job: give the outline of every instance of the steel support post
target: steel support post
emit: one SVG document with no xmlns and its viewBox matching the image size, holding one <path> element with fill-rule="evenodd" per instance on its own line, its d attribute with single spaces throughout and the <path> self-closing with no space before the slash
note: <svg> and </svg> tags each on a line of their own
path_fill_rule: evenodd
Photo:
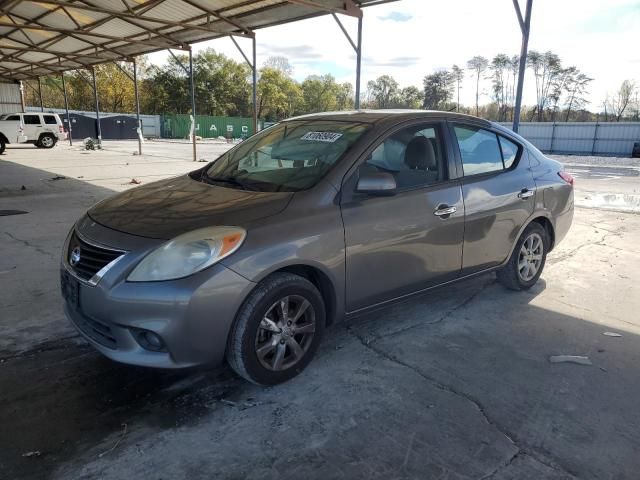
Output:
<svg viewBox="0 0 640 480">
<path fill-rule="evenodd" d="M 69 141 L 70 146 L 73 146 L 72 139 L 72 128 L 69 111 L 68 104 L 68 100 L 66 87 L 65 76 L 63 71 L 61 75 L 64 100 L 66 115 L 67 120 Z"/>
<path fill-rule="evenodd" d="M 95 70 L 92 66 L 91 70 L 93 83 L 94 97 L 95 101 L 96 119 L 96 126 L 97 140 L 99 145 L 101 146 L 102 137 L 101 134 L 101 128 L 99 112 L 99 105 L 96 76 Z"/>
<path fill-rule="evenodd" d="M 529 39 L 532 4 L 532 0 L 527 0 L 526 7 L 525 18 L 523 20 L 519 5 L 518 0 L 513 0 L 520 25 L 522 34 L 522 39 L 519 66 L 514 113 L 513 120 L 513 131 L 517 133 L 519 128 L 524 78 L 525 73 Z"/>
<path fill-rule="evenodd" d="M 136 130 L 138 141 L 138 154 L 141 155 L 142 153 L 142 124 L 140 118 L 140 113 L 139 94 L 137 76 L 137 66 L 135 56 L 133 59 L 132 57 L 133 75 L 134 89 L 136 109 L 137 130 Z"/>
<path fill-rule="evenodd" d="M 39 77 L 37 77 L 38 85 L 38 91 L 39 99 L 41 110 L 41 112 L 44 112 L 44 108 L 43 101 L 41 85 L 41 78 Z"/>
<path fill-rule="evenodd" d="M 189 75 L 190 79 L 191 101 L 192 105 L 193 127 L 192 137 L 193 153 L 193 162 L 197 161 L 196 138 L 196 128 L 197 124 L 196 117 L 195 90 L 194 81 L 193 58 L 192 48 L 193 47 L 189 46 Z"/>
</svg>

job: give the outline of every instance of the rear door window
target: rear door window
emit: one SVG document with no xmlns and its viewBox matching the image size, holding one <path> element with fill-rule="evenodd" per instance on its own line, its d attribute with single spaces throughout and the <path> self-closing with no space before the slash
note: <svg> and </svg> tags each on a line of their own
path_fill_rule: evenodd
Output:
<svg viewBox="0 0 640 480">
<path fill-rule="evenodd" d="M 55 116 L 51 115 L 43 115 L 44 120 L 45 124 L 53 124 L 53 125 L 57 124 L 57 121 Z"/>
<path fill-rule="evenodd" d="M 454 126 L 462 160 L 464 176 L 493 172 L 503 170 L 503 164 L 501 151 L 499 142 L 496 134 L 479 128 Z"/>
<path fill-rule="evenodd" d="M 502 136 L 498 136 L 499 139 L 503 157 L 503 161 L 505 169 L 510 168 L 515 162 L 519 152 L 520 148 L 518 145 Z"/>
<path fill-rule="evenodd" d="M 20 119 L 21 118 L 17 115 L 11 115 L 4 118 L 4 120 L 19 121 Z"/>
<path fill-rule="evenodd" d="M 27 125 L 40 125 L 41 123 L 39 115 L 24 115 L 24 124 Z"/>
</svg>

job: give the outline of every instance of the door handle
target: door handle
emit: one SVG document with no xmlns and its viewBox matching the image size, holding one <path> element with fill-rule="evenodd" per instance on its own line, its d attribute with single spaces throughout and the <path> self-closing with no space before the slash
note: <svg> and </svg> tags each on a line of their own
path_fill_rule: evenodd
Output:
<svg viewBox="0 0 640 480">
<path fill-rule="evenodd" d="M 454 206 L 449 206 L 443 205 L 439 207 L 434 211 L 434 215 L 441 217 L 449 216 L 457 211 L 457 208 Z"/>
<path fill-rule="evenodd" d="M 519 194 L 518 192 L 518 197 L 523 200 L 531 197 L 535 194 L 535 190 L 530 190 L 526 188 L 523 188 Z"/>
</svg>

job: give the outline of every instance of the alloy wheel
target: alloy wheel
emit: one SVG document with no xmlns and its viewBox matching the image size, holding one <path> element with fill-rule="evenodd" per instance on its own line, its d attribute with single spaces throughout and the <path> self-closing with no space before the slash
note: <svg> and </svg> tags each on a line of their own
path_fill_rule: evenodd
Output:
<svg viewBox="0 0 640 480">
<path fill-rule="evenodd" d="M 521 280 L 525 282 L 529 282 L 535 277 L 539 270 L 542 263 L 544 251 L 544 243 L 542 237 L 537 233 L 531 233 L 524 241 L 520 249 L 518 260 L 518 274 Z"/>
<path fill-rule="evenodd" d="M 271 371 L 281 371 L 289 369 L 300 361 L 305 355 L 311 346 L 316 328 L 316 317 L 314 308 L 308 300 L 298 295 L 290 295 L 280 299 L 271 306 L 263 317 L 259 325 L 255 343 L 255 351 L 260 364 Z"/>
</svg>

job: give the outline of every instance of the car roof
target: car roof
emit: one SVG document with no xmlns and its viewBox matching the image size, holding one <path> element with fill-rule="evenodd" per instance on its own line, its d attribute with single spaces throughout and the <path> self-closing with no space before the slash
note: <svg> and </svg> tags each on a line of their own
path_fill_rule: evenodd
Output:
<svg viewBox="0 0 640 480">
<path fill-rule="evenodd" d="M 474 116 L 453 112 L 422 110 L 396 109 L 374 110 L 368 110 L 343 111 L 338 111 L 315 113 L 294 117 L 285 121 L 298 120 L 313 120 L 348 121 L 370 123 L 376 123 L 387 121 L 399 122 L 416 119 L 429 119 L 469 121 L 482 124 L 486 126 L 492 126 L 491 122 Z"/>
</svg>

